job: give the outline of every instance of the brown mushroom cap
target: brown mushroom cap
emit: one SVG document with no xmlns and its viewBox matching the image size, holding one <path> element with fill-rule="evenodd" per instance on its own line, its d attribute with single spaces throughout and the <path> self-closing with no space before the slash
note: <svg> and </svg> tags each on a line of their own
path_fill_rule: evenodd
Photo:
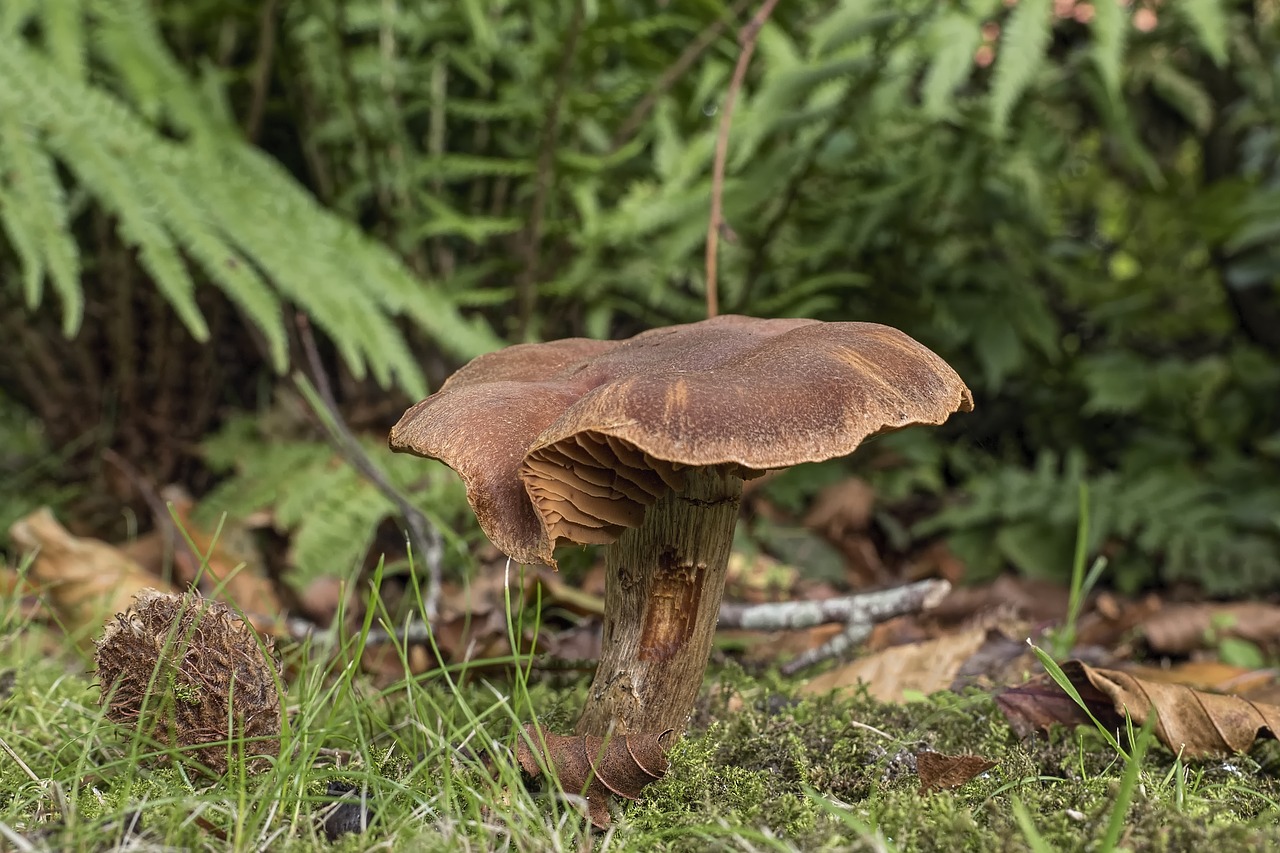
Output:
<svg viewBox="0 0 1280 853">
<path fill-rule="evenodd" d="M 954 412 L 972 410 L 972 395 L 958 375 L 939 357 L 900 331 L 877 324 L 723 316 L 696 323 L 652 330 L 623 341 L 568 340 L 515 346 L 479 357 L 458 371 L 434 394 L 408 410 L 391 432 L 390 448 L 440 460 L 459 472 L 482 528 L 498 548 L 520 562 L 555 564 L 551 554 L 557 539 L 596 544 L 612 543 L 624 528 L 638 526 L 646 507 L 668 487 L 679 487 L 685 466 L 735 465 L 745 477 L 764 470 L 849 455 L 867 436 L 916 424 L 941 424 Z"/>
</svg>

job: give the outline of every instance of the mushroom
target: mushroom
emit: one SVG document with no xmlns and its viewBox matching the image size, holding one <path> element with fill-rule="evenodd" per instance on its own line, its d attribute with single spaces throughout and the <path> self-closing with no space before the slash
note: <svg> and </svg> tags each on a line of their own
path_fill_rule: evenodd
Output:
<svg viewBox="0 0 1280 853">
<path fill-rule="evenodd" d="M 602 654 L 577 731 L 587 735 L 684 730 L 709 658 L 744 479 L 778 468 L 847 455 L 869 436 L 916 424 L 941 424 L 956 410 L 972 410 L 972 395 L 958 375 L 938 356 L 902 332 L 882 325 L 724 315 L 700 322 L 652 330 L 623 341 L 576 339 L 517 345 L 478 357 L 452 375 L 437 392 L 408 410 L 390 433 L 390 448 L 440 460 L 460 474 L 482 530 L 501 551 L 520 563 L 556 566 L 553 551 L 559 543 L 606 544 L 607 582 Z"/>
</svg>

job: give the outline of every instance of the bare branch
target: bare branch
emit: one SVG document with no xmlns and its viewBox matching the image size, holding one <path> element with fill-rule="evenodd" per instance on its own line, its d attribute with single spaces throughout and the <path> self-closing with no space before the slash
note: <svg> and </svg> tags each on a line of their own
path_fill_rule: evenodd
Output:
<svg viewBox="0 0 1280 853">
<path fill-rule="evenodd" d="M 726 602 L 721 605 L 718 627 L 757 630 L 784 630 L 810 627 L 833 622 L 846 622 L 845 630 L 820 647 L 797 657 L 782 667 L 783 674 L 792 674 L 819 661 L 838 656 L 865 640 L 875 624 L 894 617 L 935 607 L 949 593 L 951 586 L 946 580 L 927 580 L 887 590 L 816 601 L 797 601 L 746 605 Z"/>
<path fill-rule="evenodd" d="M 413 503 L 395 487 L 368 455 L 342 419 L 333 391 L 319 354 L 310 322 L 305 314 L 298 313 L 296 319 L 306 363 L 318 396 L 325 409 L 326 426 L 340 455 L 376 487 L 390 501 L 394 504 L 405 521 L 412 550 L 421 557 L 426 569 L 427 579 L 424 595 L 424 618 L 430 623 L 436 620 L 442 579 L 442 566 L 444 550 L 442 536 Z M 301 376 L 294 379 L 301 386 Z"/>
<path fill-rule="evenodd" d="M 714 317 L 718 313 L 717 290 L 717 272 L 719 236 L 722 225 L 722 201 L 729 133 L 737 95 L 742 85 L 761 30 L 779 0 L 765 0 L 761 7 L 739 34 L 740 52 L 725 98 L 716 141 L 712 180 L 711 204 L 706 243 L 706 291 L 707 317 Z"/>
</svg>

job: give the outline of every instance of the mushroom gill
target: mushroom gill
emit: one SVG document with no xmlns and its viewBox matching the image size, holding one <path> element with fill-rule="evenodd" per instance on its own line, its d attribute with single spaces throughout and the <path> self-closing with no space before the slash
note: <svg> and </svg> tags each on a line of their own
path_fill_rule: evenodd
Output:
<svg viewBox="0 0 1280 853">
<path fill-rule="evenodd" d="M 542 520 L 552 541 L 562 539 L 587 544 L 612 544 L 626 528 L 640 527 L 646 510 L 666 490 L 680 490 L 686 480 L 680 464 L 658 459 L 617 438 L 587 431 L 531 451 L 520 465 L 520 475 L 535 510 Z"/>
</svg>

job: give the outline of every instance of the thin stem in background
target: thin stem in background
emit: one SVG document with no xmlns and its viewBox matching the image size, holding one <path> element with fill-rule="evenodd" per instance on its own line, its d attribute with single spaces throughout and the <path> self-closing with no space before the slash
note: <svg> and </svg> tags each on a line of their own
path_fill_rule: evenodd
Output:
<svg viewBox="0 0 1280 853">
<path fill-rule="evenodd" d="M 729 132 L 737 95 L 743 83 L 760 32 L 779 0 L 766 0 L 755 15 L 739 33 L 740 53 L 725 98 L 716 141 L 712 181 L 711 204 L 706 243 L 706 301 L 708 318 L 718 314 L 717 291 L 717 263 L 719 235 L 722 224 L 722 201 Z"/>
<path fill-rule="evenodd" d="M 305 360 L 316 393 L 325 410 L 321 415 L 340 455 L 375 486 L 398 510 L 405 522 L 413 551 L 420 556 L 426 569 L 427 581 L 423 599 L 425 620 L 432 625 L 438 615 L 444 549 L 442 536 L 419 509 L 395 487 L 368 455 L 342 418 L 327 375 L 320 357 L 309 319 L 305 314 L 300 313 L 295 316 Z M 302 387 L 305 377 L 295 376 L 295 381 L 306 394 Z"/>
<path fill-rule="evenodd" d="M 547 202 L 555 181 L 555 152 L 560 136 L 560 118 L 580 35 L 583 29 L 584 13 L 582 0 L 574 2 L 573 15 L 560 64 L 556 73 L 553 92 L 547 112 L 536 168 L 535 186 L 524 244 L 524 266 L 517 281 L 518 323 L 515 338 L 518 343 L 525 340 L 535 305 L 536 288 L 539 278 L 542 241 Z"/>
<path fill-rule="evenodd" d="M 736 0 L 725 16 L 714 21 L 698 34 L 694 41 L 690 43 L 671 66 L 667 68 L 657 82 L 624 120 L 615 134 L 611 150 L 615 152 L 630 142 L 654 108 L 661 97 L 674 85 L 720 36 L 724 29 L 737 19 L 747 5 L 748 0 Z"/>
</svg>

